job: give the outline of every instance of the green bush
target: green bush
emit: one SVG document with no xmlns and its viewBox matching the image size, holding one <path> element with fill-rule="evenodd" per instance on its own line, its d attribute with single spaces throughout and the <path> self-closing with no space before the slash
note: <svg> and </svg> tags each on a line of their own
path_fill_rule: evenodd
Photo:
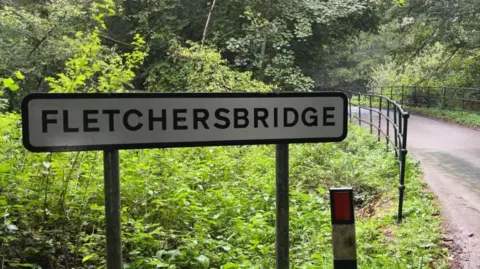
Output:
<svg viewBox="0 0 480 269">
<path fill-rule="evenodd" d="M 274 268 L 275 212 L 274 146 L 237 146 L 176 149 L 134 150 L 121 152 L 121 183 L 123 250 L 127 268 Z M 434 261 L 441 263 L 444 259 L 443 251 L 438 247 L 440 221 L 435 215 L 438 209 L 432 206 L 432 197 L 418 180 L 418 167 L 410 161 L 407 176 L 406 210 L 410 212 L 401 226 L 395 223 L 397 168 L 395 159 L 376 139 L 357 127 L 351 127 L 348 138 L 341 143 L 291 145 L 290 225 L 291 239 L 291 264 L 299 268 L 332 268 L 331 233 L 328 194 L 328 187 L 354 186 L 358 218 L 357 233 L 360 267 L 366 268 L 429 268 L 428 264 Z M 19 116 L 7 113 L 0 121 L 0 129 L 3 135 L 0 139 L 0 207 L 3 221 L 0 225 L 0 256 L 4 257 L 8 268 L 28 267 L 33 268 L 99 268 L 105 265 L 105 229 L 102 157 L 100 152 L 30 154 L 22 148 L 19 125 Z M 373 217 L 365 217 L 362 212 L 376 209 L 382 201 L 386 201 Z"/>
</svg>

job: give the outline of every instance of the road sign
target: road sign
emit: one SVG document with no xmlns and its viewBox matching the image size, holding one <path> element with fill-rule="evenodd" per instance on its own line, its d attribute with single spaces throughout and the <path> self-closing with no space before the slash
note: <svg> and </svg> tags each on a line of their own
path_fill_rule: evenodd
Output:
<svg viewBox="0 0 480 269">
<path fill-rule="evenodd" d="M 226 145 L 269 144 L 279 144 L 309 142 L 339 142 L 347 136 L 347 99 L 344 93 L 330 92 L 311 92 L 307 93 L 142 93 L 116 94 L 32 94 L 23 99 L 22 108 L 23 142 L 26 148 L 33 152 L 57 151 L 100 150 Z"/>
</svg>

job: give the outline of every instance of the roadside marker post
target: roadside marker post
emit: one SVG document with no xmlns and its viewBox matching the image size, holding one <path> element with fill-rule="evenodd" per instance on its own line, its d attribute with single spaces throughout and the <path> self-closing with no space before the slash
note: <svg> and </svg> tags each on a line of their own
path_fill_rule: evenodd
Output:
<svg viewBox="0 0 480 269">
<path fill-rule="evenodd" d="M 356 248 L 355 223 L 353 196 L 353 192 L 352 188 L 331 188 L 330 191 L 331 218 L 332 228 L 332 239 L 334 263 L 334 269 L 357 269 Z"/>
<path fill-rule="evenodd" d="M 22 101 L 22 131 L 24 147 L 33 152 L 57 152 L 102 150 L 104 154 L 104 177 L 106 232 L 107 269 L 123 269 L 121 238 L 121 221 L 119 149 L 132 149 L 241 145 L 276 144 L 276 269 L 289 269 L 289 143 L 302 143 L 340 142 L 346 138 L 348 130 L 347 96 L 340 92 L 324 92 L 290 93 L 129 93 L 107 94 L 96 93 L 88 94 L 30 94 Z"/>
</svg>

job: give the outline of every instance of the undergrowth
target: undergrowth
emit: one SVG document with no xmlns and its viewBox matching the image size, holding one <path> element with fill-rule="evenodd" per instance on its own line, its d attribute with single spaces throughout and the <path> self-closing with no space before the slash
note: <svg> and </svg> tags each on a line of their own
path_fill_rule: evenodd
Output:
<svg viewBox="0 0 480 269">
<path fill-rule="evenodd" d="M 273 146 L 238 146 L 234 147 L 218 147 L 121 151 L 121 175 L 123 251 L 126 268 L 274 268 L 275 246 L 275 154 Z M 440 224 L 438 209 L 432 203 L 432 195 L 419 180 L 419 167 L 413 160 L 409 159 L 406 181 L 407 186 L 404 223 L 396 224 L 396 214 L 398 170 L 394 156 L 365 131 L 351 125 L 348 138 L 340 143 L 291 145 L 290 194 L 290 248 L 292 268 L 332 268 L 331 231 L 328 195 L 328 187 L 354 186 L 357 215 L 357 237 L 359 268 L 446 268 L 446 251 L 439 246 Z M 0 255 L 8 268 L 103 268 L 105 264 L 105 229 L 102 158 L 101 152 L 29 154 L 22 148 L 19 125 L 19 116 L 7 113 L 0 121 L 0 129 L 3 135 L 0 139 L 0 210 L 2 218 L 0 225 Z"/>
</svg>

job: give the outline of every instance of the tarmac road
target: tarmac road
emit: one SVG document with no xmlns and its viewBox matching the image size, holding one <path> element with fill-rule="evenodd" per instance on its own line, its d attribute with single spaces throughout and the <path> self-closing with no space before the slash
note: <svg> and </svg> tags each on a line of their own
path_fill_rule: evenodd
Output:
<svg viewBox="0 0 480 269">
<path fill-rule="evenodd" d="M 475 269 L 480 269 L 480 131 L 473 130 L 462 126 L 420 116 L 411 115 L 409 124 L 407 148 L 420 163 L 424 171 L 424 179 L 440 201 L 441 211 L 444 221 L 444 225 L 448 232 L 448 236 L 456 245 L 454 268 Z"/>
<path fill-rule="evenodd" d="M 424 173 L 424 178 L 430 188 L 436 195 L 440 204 L 444 227 L 447 231 L 446 240 L 454 257 L 452 269 L 480 269 L 480 131 L 475 130 L 455 124 L 448 123 L 438 120 L 412 114 L 409 120 L 407 146 L 409 153 L 419 160 Z M 363 120 L 369 120 L 369 112 L 362 109 L 362 116 Z M 373 122 L 378 123 L 377 113 L 373 113 Z M 353 107 L 352 112 L 358 115 L 358 107 Z M 382 120 L 382 127 L 386 126 L 386 121 Z M 406 190 L 408 193 L 408 182 L 406 182 Z M 367 128 L 367 124 L 361 124 Z M 389 133 L 393 133 L 392 127 Z"/>
</svg>

